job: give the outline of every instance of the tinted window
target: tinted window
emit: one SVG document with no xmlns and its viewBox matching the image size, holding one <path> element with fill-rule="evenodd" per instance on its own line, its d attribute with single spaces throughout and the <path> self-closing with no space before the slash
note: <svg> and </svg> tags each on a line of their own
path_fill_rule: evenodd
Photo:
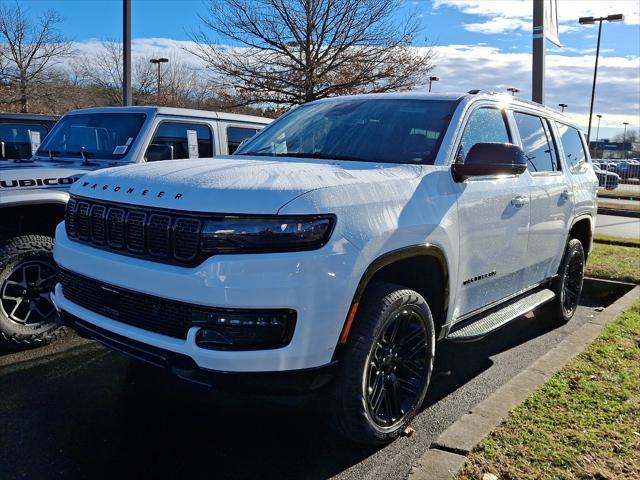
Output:
<svg viewBox="0 0 640 480">
<path fill-rule="evenodd" d="M 202 124 L 197 124 L 177 122 L 162 122 L 157 129 L 149 146 L 147 154 L 147 160 L 150 161 L 160 159 L 148 154 L 152 151 L 158 151 L 163 148 L 167 153 L 161 159 L 172 159 L 205 158 L 212 156 L 212 137 L 210 128 Z"/>
<path fill-rule="evenodd" d="M 506 143 L 510 142 L 508 131 L 501 111 L 493 108 L 480 108 L 472 113 L 465 127 L 458 153 L 458 160 L 463 162 L 473 145 L 479 143 Z"/>
<path fill-rule="evenodd" d="M 253 136 L 259 129 L 254 128 L 236 127 L 228 127 L 227 131 L 228 153 L 231 154 L 235 152 L 238 147 L 244 140 Z"/>
<path fill-rule="evenodd" d="M 528 162 L 528 169 L 532 172 L 539 172 L 552 171 L 556 170 L 556 159 L 554 154 L 553 143 L 548 133 L 548 128 L 540 117 L 518 112 L 513 112 L 523 145 L 523 149 Z"/>
<path fill-rule="evenodd" d="M 586 160 L 586 155 L 581 137 L 579 131 L 564 124 L 556 123 L 557 128 L 560 136 L 560 140 L 564 154 L 565 160 L 570 169 L 579 168 Z"/>
<path fill-rule="evenodd" d="M 287 156 L 328 159 L 398 163 L 434 163 L 441 137 L 449 122 L 455 102 L 417 99 L 344 98 L 313 102 L 299 107 L 275 121 L 258 135 L 239 148 L 236 154 L 245 155 Z"/>
<path fill-rule="evenodd" d="M 0 124 L 0 160 L 15 159 L 29 159 L 32 155 L 32 140 L 36 149 L 45 137 L 48 131 L 46 127 L 42 125 L 12 124 Z"/>
<path fill-rule="evenodd" d="M 50 151 L 53 156 L 81 157 L 81 151 L 89 158 L 96 158 L 110 160 L 116 160 L 124 157 L 137 135 L 145 119 L 145 114 L 119 113 L 84 113 L 64 116 L 56 125 L 51 133 L 42 144 L 37 153 L 41 156 L 48 157 Z"/>
</svg>

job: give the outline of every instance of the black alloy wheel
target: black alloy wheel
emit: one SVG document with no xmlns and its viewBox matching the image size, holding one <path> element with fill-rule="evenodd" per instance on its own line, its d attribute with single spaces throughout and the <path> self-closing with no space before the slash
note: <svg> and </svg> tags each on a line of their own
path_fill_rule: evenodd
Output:
<svg viewBox="0 0 640 480">
<path fill-rule="evenodd" d="M 418 313 L 410 308 L 397 312 L 378 338 L 370 354 L 364 383 L 366 387 L 365 396 L 369 415 L 378 426 L 387 428 L 401 422 L 416 402 L 421 393 L 427 378 L 427 368 L 429 355 L 426 329 Z"/>
</svg>

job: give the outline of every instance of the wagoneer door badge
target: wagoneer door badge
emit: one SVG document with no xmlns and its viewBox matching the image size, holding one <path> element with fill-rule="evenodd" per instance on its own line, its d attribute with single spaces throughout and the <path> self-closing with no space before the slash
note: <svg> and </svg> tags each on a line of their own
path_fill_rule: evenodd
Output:
<svg viewBox="0 0 640 480">
<path fill-rule="evenodd" d="M 485 279 L 489 278 L 496 275 L 496 271 L 494 269 L 493 271 L 474 277 L 471 278 L 464 281 L 463 280 L 463 285 L 467 285 L 474 282 Z"/>
</svg>

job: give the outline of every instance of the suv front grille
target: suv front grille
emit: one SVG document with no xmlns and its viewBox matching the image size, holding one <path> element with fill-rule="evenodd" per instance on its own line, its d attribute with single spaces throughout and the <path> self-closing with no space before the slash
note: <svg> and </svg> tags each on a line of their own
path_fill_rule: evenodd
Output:
<svg viewBox="0 0 640 480">
<path fill-rule="evenodd" d="M 107 250 L 112 250 L 131 255 L 171 263 L 192 264 L 198 259 L 201 226 L 202 222 L 199 218 L 181 215 L 167 211 L 134 206 L 114 204 L 72 197 L 68 203 L 65 218 L 65 226 L 67 234 L 71 239 Z"/>
</svg>

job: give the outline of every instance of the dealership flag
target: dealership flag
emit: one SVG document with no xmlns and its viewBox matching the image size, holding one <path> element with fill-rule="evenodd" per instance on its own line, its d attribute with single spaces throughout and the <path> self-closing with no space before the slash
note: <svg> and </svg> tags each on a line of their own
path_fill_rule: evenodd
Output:
<svg viewBox="0 0 640 480">
<path fill-rule="evenodd" d="M 558 13 L 557 10 L 557 0 L 545 0 L 546 4 L 544 10 L 544 35 L 546 39 L 558 46 L 562 46 L 559 39 Z"/>
</svg>

